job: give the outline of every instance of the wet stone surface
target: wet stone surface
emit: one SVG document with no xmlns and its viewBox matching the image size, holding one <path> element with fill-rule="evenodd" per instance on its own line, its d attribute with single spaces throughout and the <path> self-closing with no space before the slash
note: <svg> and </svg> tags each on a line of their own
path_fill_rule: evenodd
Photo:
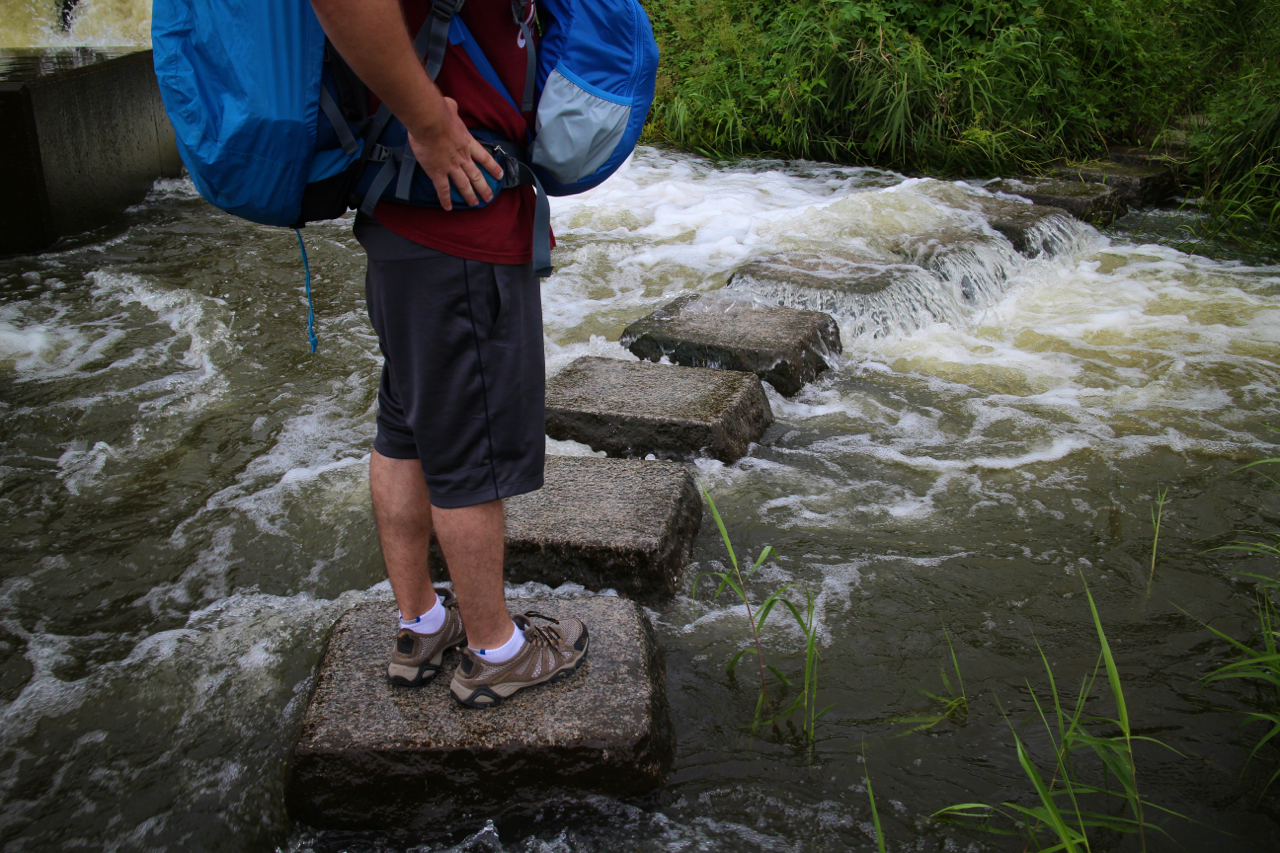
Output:
<svg viewBox="0 0 1280 853">
<path fill-rule="evenodd" d="M 691 473 L 684 463 L 649 460 L 547 456 L 544 488 L 506 500 L 506 538 L 505 579 L 512 583 L 538 582 L 554 587 L 570 581 L 593 591 L 611 589 L 629 597 L 645 600 L 668 599 L 675 595 L 702 519 L 702 501 Z M 447 563 L 437 544 L 432 545 L 432 575 L 441 580 L 448 579 Z"/>
<path fill-rule="evenodd" d="M 1176 186 L 1173 172 L 1164 165 L 1134 164 L 1099 161 L 1066 166 L 1053 170 L 1053 175 L 1064 180 L 1107 185 L 1115 190 L 1122 203 L 1131 206 L 1149 205 L 1159 203 L 1174 193 Z"/>
<path fill-rule="evenodd" d="M 621 342 L 640 358 L 658 362 L 663 356 L 680 365 L 751 372 L 773 385 L 783 396 L 792 396 L 829 366 L 827 358 L 842 351 L 836 320 L 826 313 L 782 307 L 764 307 L 711 295 L 687 294 L 626 328 Z"/>
<path fill-rule="evenodd" d="M 544 488 L 507 500 L 506 579 L 515 583 L 534 581 L 554 586 L 572 581 L 592 590 L 611 588 L 626 596 L 643 599 L 670 598 L 676 593 L 702 519 L 702 501 L 690 471 L 683 463 L 657 461 L 548 456 Z"/>
<path fill-rule="evenodd" d="M 1067 241 L 1060 237 L 1061 230 L 1053 227 L 1055 221 L 1070 215 L 1064 209 L 1040 204 L 1026 204 L 1011 200 L 994 197 L 978 197 L 974 200 L 992 228 L 1006 238 L 1020 254 L 1033 258 L 1042 254 L 1055 255 L 1066 247 Z"/>
<path fill-rule="evenodd" d="M 554 439 L 579 441 L 615 457 L 643 457 L 650 454 L 669 459 L 692 459 L 705 454 L 730 464 L 743 456 L 774 419 L 759 378 L 752 373 L 591 357 L 576 359 L 548 382 L 546 402 L 546 433 Z"/>
<path fill-rule="evenodd" d="M 512 612 L 536 611 L 555 618 L 572 616 L 585 622 L 591 637 L 586 662 L 564 681 L 525 689 L 495 708 L 476 710 L 457 705 L 447 690 L 459 654 L 449 653 L 441 675 L 418 691 L 389 685 L 384 676 L 396 621 L 392 599 L 359 605 L 340 618 L 332 631 L 293 757 L 285 796 L 291 817 L 303 824 L 324 828 L 384 828 L 429 833 L 465 820 L 531 812 L 542 802 L 594 793 L 623 798 L 642 795 L 663 784 L 674 753 L 674 739 L 666 696 L 664 659 L 645 612 L 631 601 L 607 595 L 567 600 L 507 600 Z"/>
<path fill-rule="evenodd" d="M 1063 180 L 1054 178 L 1026 178 L 1022 179 L 1003 179 L 984 186 L 989 192 L 1001 192 L 1026 198 L 1036 204 L 1061 208 L 1079 219 L 1093 223 L 1106 223 L 1128 211 L 1117 191 L 1105 184 Z"/>
</svg>

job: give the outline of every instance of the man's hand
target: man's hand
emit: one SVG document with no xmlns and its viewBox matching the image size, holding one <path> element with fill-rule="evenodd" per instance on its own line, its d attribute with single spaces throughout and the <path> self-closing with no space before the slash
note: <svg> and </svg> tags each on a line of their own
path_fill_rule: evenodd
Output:
<svg viewBox="0 0 1280 853">
<path fill-rule="evenodd" d="M 442 125 L 428 126 L 421 136 L 409 133 L 409 143 L 417 161 L 434 184 L 442 207 L 446 210 L 452 209 L 450 182 L 456 187 L 468 205 L 476 205 L 478 196 L 486 202 L 492 201 L 493 194 L 481 170 L 481 166 L 497 179 L 502 177 L 502 169 L 487 150 L 471 135 L 458 117 L 456 102 L 452 98 L 442 97 L 446 121 Z"/>
<path fill-rule="evenodd" d="M 458 116 L 456 102 L 442 96 L 419 62 L 403 20 L 398 0 L 312 0 L 312 5 L 328 37 L 347 63 L 409 129 L 411 150 L 437 190 L 442 208 L 451 211 L 450 179 L 468 204 L 476 204 L 477 194 L 487 202 L 493 195 L 480 170 L 481 166 L 496 178 L 502 177 L 501 167 L 470 133 Z"/>
</svg>

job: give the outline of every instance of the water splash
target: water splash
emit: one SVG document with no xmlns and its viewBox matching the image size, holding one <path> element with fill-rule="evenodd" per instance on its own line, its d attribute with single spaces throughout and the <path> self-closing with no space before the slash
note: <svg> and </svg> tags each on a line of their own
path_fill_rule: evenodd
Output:
<svg viewBox="0 0 1280 853">
<path fill-rule="evenodd" d="M 150 46 L 151 0 L 79 0 L 75 3 L 64 0 L 11 0 L 0 8 L 0 47 L 15 48 L 47 47 L 54 48 L 85 46 L 105 47 Z"/>
</svg>

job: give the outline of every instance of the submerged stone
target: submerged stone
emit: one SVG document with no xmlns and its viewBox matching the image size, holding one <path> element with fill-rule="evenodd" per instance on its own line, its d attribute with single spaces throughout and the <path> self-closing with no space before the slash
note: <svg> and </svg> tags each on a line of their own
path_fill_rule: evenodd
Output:
<svg viewBox="0 0 1280 853">
<path fill-rule="evenodd" d="M 1060 208 L 1038 204 L 1028 204 L 992 196 L 977 196 L 974 200 L 992 228 L 1006 238 L 1020 254 L 1030 257 L 1036 257 L 1042 254 L 1054 255 L 1065 249 L 1069 242 L 1065 237 L 1064 221 L 1070 214 Z"/>
<path fill-rule="evenodd" d="M 6 179 L 0 183 L 0 255 L 41 250 L 59 239 L 105 224 L 129 206 L 142 201 L 158 176 L 176 177 L 182 169 L 171 125 L 165 115 L 152 64 L 152 52 L 148 50 L 111 58 L 88 55 L 93 61 L 79 67 L 58 68 L 56 52 L 31 66 L 38 73 L 22 74 L 0 83 L 0 159 L 6 166 Z"/>
<path fill-rule="evenodd" d="M 1171 196 L 1177 187 L 1172 170 L 1164 165 L 1141 164 L 1096 161 L 1082 164 L 1065 166 L 1053 170 L 1054 175 L 1065 180 L 1105 185 L 1114 189 L 1120 201 L 1127 205 L 1148 205 L 1158 203 Z"/>
<path fill-rule="evenodd" d="M 838 294 L 842 297 L 875 295 L 889 289 L 903 279 L 923 273 L 922 267 L 912 263 L 889 264 L 866 262 L 804 254 L 781 254 L 746 263 L 733 272 L 727 287 L 737 290 L 746 290 L 768 299 L 793 303 L 799 301 L 809 310 L 839 312 L 844 306 L 843 298 L 823 300 L 823 294 Z M 797 294 L 805 294 L 804 299 L 798 299 Z"/>
<path fill-rule="evenodd" d="M 1036 204 L 1061 208 L 1077 218 L 1092 223 L 1104 224 L 1125 213 L 1127 208 L 1115 190 L 1105 184 L 1063 180 L 1055 178 L 1025 178 L 1021 179 L 1003 179 L 984 186 L 990 192 L 1001 192 L 1026 198 Z"/>
<path fill-rule="evenodd" d="M 613 456 L 642 457 L 651 454 L 665 458 L 692 459 L 705 454 L 730 464 L 746 454 L 751 442 L 757 441 L 774 418 L 759 378 L 752 373 L 582 356 L 547 382 L 546 431 L 553 439 L 578 441 Z"/>
<path fill-rule="evenodd" d="M 826 313 L 762 304 L 721 292 L 713 294 L 688 294 L 627 327 L 621 340 L 637 357 L 658 362 L 663 356 L 680 365 L 752 372 L 786 396 L 792 396 L 830 366 L 826 357 L 842 352 L 839 331 L 834 319 Z"/>
<path fill-rule="evenodd" d="M 285 800 L 292 819 L 314 827 L 346 829 L 381 828 L 430 833 L 463 820 L 533 812 L 542 802 L 598 794 L 623 798 L 645 794 L 663 784 L 674 754 L 674 738 L 666 695 L 664 658 L 645 612 L 633 602 L 608 595 L 566 600 L 507 600 L 512 612 L 535 611 L 555 618 L 576 617 L 587 623 L 590 639 L 586 660 L 577 672 L 557 683 L 527 688 L 493 709 L 463 708 L 449 695 L 448 684 L 459 653 L 447 654 L 441 675 L 417 691 L 388 685 L 385 673 L 396 622 L 393 600 L 360 604 L 341 617 L 332 630 L 293 755 Z"/>
</svg>

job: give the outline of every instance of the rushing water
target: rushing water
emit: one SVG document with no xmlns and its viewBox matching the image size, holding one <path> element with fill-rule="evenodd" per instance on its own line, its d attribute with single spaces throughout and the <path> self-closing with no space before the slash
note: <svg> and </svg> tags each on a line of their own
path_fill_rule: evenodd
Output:
<svg viewBox="0 0 1280 853">
<path fill-rule="evenodd" d="M 363 308 L 361 255 L 345 221 L 308 227 L 320 352 L 307 352 L 302 270 L 293 233 L 238 221 L 204 204 L 187 181 L 164 181 L 119 224 L 33 256 L 0 260 L 0 727 L 0 834 L 7 850 L 370 850 L 449 847 L 541 851 L 874 849 L 863 772 L 870 772 L 891 850 L 1022 850 L 1022 844 L 937 824 L 928 816 L 947 804 L 1029 796 L 1004 714 L 1043 757 L 1025 681 L 1045 695 L 1038 641 L 1070 696 L 1098 654 L 1081 581 L 1089 581 L 1116 652 L 1134 725 L 1180 751 L 1139 750 L 1143 794 L 1200 822 L 1168 824 L 1187 849 L 1276 850 L 1280 832 L 1255 801 L 1276 756 L 1265 752 L 1239 781 L 1256 729 L 1240 729 L 1236 712 L 1259 698 L 1246 689 L 1199 688 L 1195 680 L 1226 654 L 1196 620 L 1247 637 L 1253 599 L 1241 573 L 1274 568 L 1252 557 L 1204 550 L 1280 523 L 1274 486 L 1239 465 L 1276 453 L 1280 375 L 1280 268 L 1203 259 L 1074 223 L 1059 227 L 1057 254 L 1028 259 L 1013 252 L 973 210 L 974 187 L 867 170 L 762 162 L 728 166 L 647 149 L 601 189 L 554 204 L 557 273 L 543 285 L 549 371 L 587 353 L 632 358 L 616 342 L 624 326 L 687 290 L 719 290 L 741 265 L 761 259 L 906 270 L 913 284 L 868 324 L 864 299 L 832 302 L 845 337 L 842 361 L 792 400 L 769 394 L 778 422 L 743 461 L 696 465 L 742 552 L 773 545 L 781 556 L 750 585 L 757 600 L 789 581 L 815 593 L 821 642 L 820 703 L 832 705 L 809 748 L 787 730 L 748 735 L 755 693 L 723 669 L 746 635 L 741 609 L 688 594 L 695 574 L 722 566 L 723 550 L 708 518 L 680 597 L 650 613 L 666 650 L 679 753 L 667 787 L 648 801 L 557 804 L 530 822 L 443 827 L 437 840 L 319 833 L 291 826 L 281 804 L 287 754 L 300 723 L 323 635 L 344 609 L 385 589 L 366 488 L 379 356 Z M 930 712 L 948 653 L 948 631 L 972 706 L 967 718 L 913 734 L 897 719 Z M 799 636 L 778 614 L 764 635 L 770 659 L 792 675 L 800 667 Z M 1150 593 L 1151 508 L 1160 489 L 1170 494 Z M 796 305 L 824 295 L 773 292 Z M 946 263 L 911 265 L 958 246 Z M 1091 711 L 1114 713 L 1100 691 Z"/>
<path fill-rule="evenodd" d="M 145 46 L 150 44 L 151 0 L 79 0 L 69 3 L 64 0 L 4 0 L 0 5 L 0 47 L 27 47 Z"/>
</svg>

